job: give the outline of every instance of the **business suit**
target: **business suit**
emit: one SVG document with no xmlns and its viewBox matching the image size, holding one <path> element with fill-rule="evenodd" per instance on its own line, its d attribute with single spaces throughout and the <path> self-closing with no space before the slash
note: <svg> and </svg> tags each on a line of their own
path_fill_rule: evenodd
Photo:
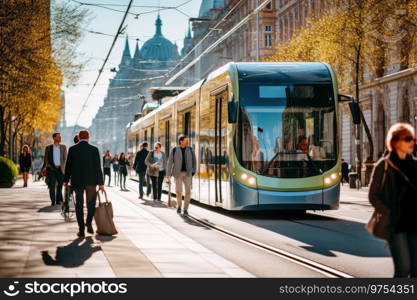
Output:
<svg viewBox="0 0 417 300">
<path fill-rule="evenodd" d="M 133 167 L 138 175 L 139 175 L 139 190 L 140 198 L 143 198 L 143 186 L 144 186 L 147 167 L 146 163 L 145 165 L 145 160 L 149 152 L 147 149 L 144 148 L 137 152 L 135 159 Z M 149 177 L 148 177 L 146 181 L 147 181 L 147 194 L 149 195 L 151 191 L 151 187 Z"/>
<path fill-rule="evenodd" d="M 88 212 L 86 223 L 87 227 L 91 227 L 92 220 L 94 215 L 97 194 L 96 189 L 97 185 L 103 185 L 104 183 L 103 175 L 100 162 L 100 157 L 98 148 L 89 144 L 87 140 L 80 140 L 79 143 L 69 148 L 67 162 L 65 169 L 64 182 L 67 183 L 71 180 L 71 185 L 76 194 L 76 214 L 80 232 L 84 232 L 84 214 L 83 210 L 84 198 L 84 191 L 86 192 L 86 196 Z"/>
<path fill-rule="evenodd" d="M 54 161 L 54 145 L 50 143 L 45 149 L 44 163 L 42 169 L 46 168 L 47 176 L 47 181 L 49 189 L 49 193 L 52 206 L 63 201 L 62 192 L 63 178 L 64 170 L 66 162 L 67 154 L 67 149 L 65 145 L 59 144 L 59 149 L 60 153 L 59 158 L 59 166 Z"/>
</svg>

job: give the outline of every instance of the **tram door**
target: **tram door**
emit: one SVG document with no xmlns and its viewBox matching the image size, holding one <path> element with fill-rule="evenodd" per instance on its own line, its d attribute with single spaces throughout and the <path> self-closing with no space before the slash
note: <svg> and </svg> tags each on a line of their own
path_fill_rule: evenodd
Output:
<svg viewBox="0 0 417 300">
<path fill-rule="evenodd" d="M 227 137 L 226 132 L 227 132 L 226 128 L 227 124 L 226 116 L 227 110 L 227 88 L 225 87 L 219 92 L 214 95 L 214 110 L 215 112 L 214 119 L 214 183 L 215 200 L 220 206 L 225 199 L 225 195 L 227 195 L 227 186 L 226 182 L 227 178 L 226 161 Z"/>
</svg>

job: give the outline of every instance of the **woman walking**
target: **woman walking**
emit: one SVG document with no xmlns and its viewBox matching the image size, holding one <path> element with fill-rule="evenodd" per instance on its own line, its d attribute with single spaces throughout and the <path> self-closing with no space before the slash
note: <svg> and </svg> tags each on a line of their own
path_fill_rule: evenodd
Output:
<svg viewBox="0 0 417 300">
<path fill-rule="evenodd" d="M 147 174 L 149 174 L 152 182 L 153 198 L 154 201 L 161 201 L 162 186 L 165 175 L 165 172 L 167 160 L 165 153 L 161 149 L 161 143 L 157 141 L 154 145 L 154 150 L 150 151 L 147 156 L 145 160 L 145 164 L 147 165 Z"/>
<path fill-rule="evenodd" d="M 128 161 L 124 152 L 122 152 L 118 161 L 119 163 L 119 172 L 120 186 L 122 191 L 127 189 L 125 185 L 126 183 L 127 170 L 127 166 L 130 166 L 129 161 Z"/>
<path fill-rule="evenodd" d="M 380 159 L 377 163 L 372 174 L 369 192 L 369 199 L 378 215 L 388 220 L 385 232 L 392 256 L 395 270 L 394 277 L 417 277 L 417 219 L 415 216 L 417 209 L 417 199 L 415 195 L 417 194 L 417 161 L 412 155 L 414 147 L 416 142 L 414 129 L 411 125 L 404 123 L 397 123 L 391 127 L 387 134 L 386 143 L 388 154 Z"/>
<path fill-rule="evenodd" d="M 109 176 L 108 186 L 110 186 L 111 178 L 111 165 L 112 159 L 109 150 L 107 150 L 104 155 L 103 158 L 103 165 L 104 181 L 107 174 L 108 178 Z"/>
<path fill-rule="evenodd" d="M 32 157 L 30 153 L 29 152 L 29 147 L 28 145 L 24 145 L 22 148 L 21 155 L 20 153 L 19 160 L 20 171 L 22 174 L 24 183 L 23 187 L 27 187 L 28 183 L 28 181 L 29 171 L 32 165 Z"/>
<path fill-rule="evenodd" d="M 112 165 L 114 174 L 115 182 L 115 186 L 119 185 L 118 184 L 119 174 L 119 158 L 117 153 L 115 153 L 113 158 L 112 161 Z"/>
</svg>

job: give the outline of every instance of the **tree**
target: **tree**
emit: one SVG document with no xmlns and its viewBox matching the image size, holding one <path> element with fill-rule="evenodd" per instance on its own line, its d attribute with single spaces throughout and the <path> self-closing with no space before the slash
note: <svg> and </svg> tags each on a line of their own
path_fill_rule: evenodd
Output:
<svg viewBox="0 0 417 300">
<path fill-rule="evenodd" d="M 323 61 L 329 63 L 334 67 L 339 78 L 340 88 L 354 93 L 356 100 L 360 102 L 360 85 L 364 83 L 364 74 L 369 71 L 373 77 L 379 77 L 383 75 L 385 62 L 386 43 L 377 33 L 387 34 L 390 29 L 384 26 L 384 21 L 394 15 L 393 1 L 385 0 L 336 0 L 331 8 L 316 18 L 310 18 L 306 27 L 300 29 L 297 35 L 286 44 L 278 44 L 275 55 L 270 60 L 286 61 L 284 60 Z M 369 157 L 374 158 L 374 149 L 372 135 L 362 112 L 361 119 L 369 144 Z M 361 170 L 362 158 L 360 144 L 358 144 L 357 154 L 358 158 L 358 169 Z M 359 127 L 356 134 L 359 139 L 361 132 Z"/>
<path fill-rule="evenodd" d="M 3 2 L 0 6 L 0 136 L 0 155 L 4 155 L 6 142 L 10 145 L 12 141 L 10 137 L 29 135 L 36 131 L 47 132 L 52 130 L 59 119 L 62 102 L 60 95 L 63 82 L 69 85 L 74 84 L 78 78 L 78 74 L 82 64 L 74 60 L 76 47 L 82 37 L 81 26 L 87 21 L 88 11 L 79 9 L 67 4 L 52 4 L 52 28 L 51 24 L 51 9 L 49 0 L 12 0 Z M 8 136 L 9 129 L 13 129 L 13 134 Z"/>
</svg>

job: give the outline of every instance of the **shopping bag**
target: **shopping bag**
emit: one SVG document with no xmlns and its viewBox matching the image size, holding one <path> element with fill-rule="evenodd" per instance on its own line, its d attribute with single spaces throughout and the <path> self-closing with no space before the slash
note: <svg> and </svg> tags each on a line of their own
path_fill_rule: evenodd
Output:
<svg viewBox="0 0 417 300">
<path fill-rule="evenodd" d="M 96 206 L 95 211 L 94 217 L 97 228 L 97 233 L 101 235 L 114 235 L 118 233 L 114 224 L 113 219 L 113 212 L 112 203 L 108 200 L 107 195 L 105 191 L 103 191 L 105 198 L 104 202 L 101 201 L 100 194 L 100 190 L 97 194 L 98 206 Z"/>
</svg>

